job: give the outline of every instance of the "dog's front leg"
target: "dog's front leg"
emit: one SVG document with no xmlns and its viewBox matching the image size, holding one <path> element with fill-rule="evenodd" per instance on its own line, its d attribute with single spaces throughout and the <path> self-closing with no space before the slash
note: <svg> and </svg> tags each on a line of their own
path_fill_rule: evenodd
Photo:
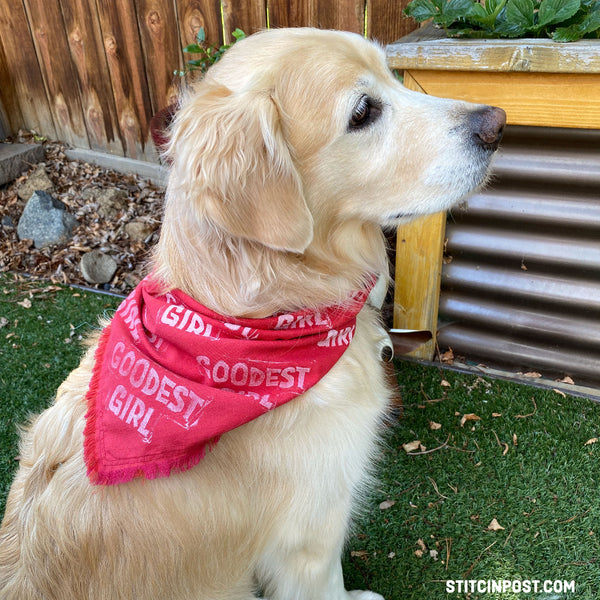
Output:
<svg viewBox="0 0 600 600">
<path fill-rule="evenodd" d="M 331 551 L 328 543 L 324 540 L 311 547 L 299 548 L 290 551 L 286 551 L 281 548 L 275 550 L 264 558 L 262 569 L 266 570 L 265 600 L 385 600 L 378 594 L 367 591 L 355 591 L 347 592 L 344 587 L 342 569 L 340 557 L 341 553 L 341 544 L 335 554 L 327 560 L 327 550 Z"/>
</svg>

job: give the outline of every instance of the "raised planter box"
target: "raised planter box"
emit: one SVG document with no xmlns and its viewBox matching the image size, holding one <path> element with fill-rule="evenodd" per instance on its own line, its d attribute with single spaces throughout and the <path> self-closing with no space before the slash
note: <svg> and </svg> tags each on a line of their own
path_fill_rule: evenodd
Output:
<svg viewBox="0 0 600 600">
<path fill-rule="evenodd" d="M 429 94 L 500 106 L 506 110 L 509 126 L 534 126 L 544 133 L 561 132 L 562 138 L 568 138 L 568 130 L 589 130 L 591 137 L 582 131 L 583 137 L 593 138 L 593 130 L 600 129 L 600 40 L 583 40 L 575 43 L 561 44 L 542 39 L 498 40 L 487 39 L 481 40 L 447 39 L 441 31 L 429 26 L 418 30 L 387 47 L 388 64 L 391 68 L 404 71 L 404 83 L 408 88 Z M 431 359 L 434 355 L 442 270 L 442 256 L 446 232 L 446 214 L 437 214 L 399 228 L 397 248 L 394 326 L 399 328 L 428 329 L 434 334 L 434 339 L 413 354 L 418 358 Z M 588 153 L 585 177 L 594 179 L 600 175 L 600 161 Z M 526 169 L 528 157 L 537 158 L 525 152 L 521 169 Z M 543 148 L 539 160 L 545 161 Z M 521 138 L 528 132 L 520 130 Z"/>
</svg>

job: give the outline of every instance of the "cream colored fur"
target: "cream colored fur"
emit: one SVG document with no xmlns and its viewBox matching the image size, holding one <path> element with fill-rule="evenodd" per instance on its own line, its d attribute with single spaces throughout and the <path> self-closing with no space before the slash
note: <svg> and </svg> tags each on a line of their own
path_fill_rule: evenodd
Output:
<svg viewBox="0 0 600 600">
<path fill-rule="evenodd" d="M 388 272 L 381 226 L 393 226 L 417 215 L 446 209 L 483 181 L 490 158 L 474 148 L 466 121 L 473 106 L 419 95 L 405 90 L 388 71 L 380 49 L 352 34 L 300 29 L 263 32 L 236 45 L 185 98 L 174 128 L 169 155 L 172 161 L 163 226 L 153 265 L 171 288 L 176 286 L 216 311 L 228 315 L 254 317 L 337 302 L 362 285 L 368 275 Z M 364 499 L 389 397 L 380 362 L 381 331 L 376 310 L 368 306 L 359 314 L 355 337 L 343 357 L 323 380 L 297 399 L 224 436 L 214 450 L 193 469 L 154 481 L 138 480 L 116 486 L 94 487 L 87 480 L 82 449 L 86 393 L 93 363 L 94 339 L 80 364 L 60 387 L 53 405 L 33 421 L 22 437 L 20 467 L 12 486 L 0 535 L 0 597 L 5 600 L 249 600 L 259 591 L 270 600 L 382 600 L 372 592 L 345 592 L 339 560 L 352 514 Z M 381 114 L 365 127 L 350 131 L 348 125 L 357 104 L 366 95 L 380 102 Z"/>
</svg>

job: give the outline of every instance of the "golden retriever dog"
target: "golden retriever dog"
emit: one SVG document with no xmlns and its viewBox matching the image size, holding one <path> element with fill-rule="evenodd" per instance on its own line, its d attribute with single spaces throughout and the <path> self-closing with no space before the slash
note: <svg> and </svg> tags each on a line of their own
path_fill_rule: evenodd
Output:
<svg viewBox="0 0 600 600">
<path fill-rule="evenodd" d="M 385 281 L 388 270 L 383 229 L 453 206 L 484 182 L 506 118 L 500 109 L 431 97 L 406 90 L 389 70 L 381 48 L 354 34 L 307 29 L 263 31 L 236 44 L 183 99 L 171 134 L 170 169 L 161 237 L 153 256 L 151 276 L 161 283 L 165 295 L 177 289 L 220 315 L 235 319 L 259 319 L 300 311 L 342 306 L 358 291 L 368 291 L 375 276 Z M 22 436 L 19 468 L 10 492 L 0 535 L 0 597 L 4 600 L 249 600 L 258 596 L 273 600 L 383 600 L 376 592 L 345 590 L 340 559 L 353 514 L 364 507 L 390 394 L 380 358 L 384 337 L 374 299 L 357 312 L 355 327 L 336 342 L 347 346 L 328 373 L 295 398 L 222 435 L 195 465 L 157 478 L 139 477 L 118 484 L 100 484 L 89 477 L 84 447 L 88 395 L 98 340 L 94 339 L 79 365 L 59 388 L 54 403 L 31 423 Z M 278 373 L 280 388 L 289 385 L 282 370 Z M 141 414 L 128 417 L 137 427 Z"/>
</svg>

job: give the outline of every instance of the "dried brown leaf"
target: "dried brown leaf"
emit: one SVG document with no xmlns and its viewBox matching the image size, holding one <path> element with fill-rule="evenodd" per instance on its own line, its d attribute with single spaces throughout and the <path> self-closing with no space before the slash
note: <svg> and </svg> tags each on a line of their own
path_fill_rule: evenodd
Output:
<svg viewBox="0 0 600 600">
<path fill-rule="evenodd" d="M 440 360 L 442 363 L 449 364 L 453 364 L 454 360 L 454 354 L 452 349 L 450 348 L 445 352 L 440 355 Z"/>
<path fill-rule="evenodd" d="M 409 442 L 402 445 L 402 446 L 406 453 L 412 452 L 420 448 L 421 444 L 420 440 L 414 440 L 416 441 Z"/>
<path fill-rule="evenodd" d="M 26 181 L 35 167 L 0 192 L 0 219 L 5 222 L 10 219 L 15 225 L 2 228 L 5 235 L 0 236 L 0 268 L 4 271 L 27 273 L 31 276 L 55 283 L 88 286 L 79 269 L 79 260 L 82 253 L 106 245 L 105 251 L 119 258 L 119 269 L 110 289 L 114 292 L 127 293 L 144 277 L 148 247 L 158 239 L 158 216 L 162 211 L 164 190 L 136 176 L 122 174 L 103 168 L 65 159 L 63 146 L 47 142 L 44 147 L 46 156 L 44 164 L 47 172 L 54 185 L 53 195 L 64 203 L 77 218 L 79 223 L 71 240 L 67 244 L 40 249 L 35 248 L 31 240 L 18 240 L 16 225 L 22 213 L 23 205 L 17 195 L 17 186 Z M 121 189 L 127 199 L 114 219 L 99 216 L 97 203 L 85 192 L 91 189 Z M 124 226 L 133 220 L 148 223 L 154 230 L 147 244 L 133 243 L 124 232 Z"/>
<path fill-rule="evenodd" d="M 460 426 L 463 427 L 467 421 L 480 421 L 481 419 L 479 416 L 473 413 L 468 413 L 470 414 L 464 414 L 461 419 Z"/>
<path fill-rule="evenodd" d="M 28 298 L 26 298 L 22 301 L 16 303 L 24 308 L 28 309 L 32 307 L 32 303 L 30 299 Z"/>
<path fill-rule="evenodd" d="M 489 525 L 488 524 L 487 530 L 494 531 L 498 531 L 506 529 L 500 525 L 496 518 L 493 518 Z"/>
</svg>

